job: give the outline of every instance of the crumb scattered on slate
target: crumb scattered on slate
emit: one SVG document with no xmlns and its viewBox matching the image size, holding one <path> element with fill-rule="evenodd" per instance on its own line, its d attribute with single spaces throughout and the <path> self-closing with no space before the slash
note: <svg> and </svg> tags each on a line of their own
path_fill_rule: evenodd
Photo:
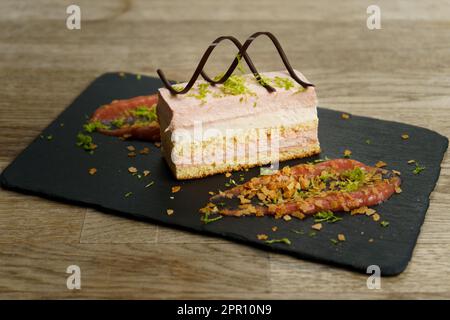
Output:
<svg viewBox="0 0 450 320">
<path fill-rule="evenodd" d="M 318 223 L 311 226 L 311 228 L 315 230 L 320 231 L 322 229 L 323 225 L 320 223 Z"/>
<path fill-rule="evenodd" d="M 130 173 L 137 173 L 137 168 L 133 167 L 129 167 L 128 170 Z"/>
<path fill-rule="evenodd" d="M 258 240 L 267 240 L 268 238 L 269 237 L 265 234 L 258 234 L 257 236 Z"/>
</svg>

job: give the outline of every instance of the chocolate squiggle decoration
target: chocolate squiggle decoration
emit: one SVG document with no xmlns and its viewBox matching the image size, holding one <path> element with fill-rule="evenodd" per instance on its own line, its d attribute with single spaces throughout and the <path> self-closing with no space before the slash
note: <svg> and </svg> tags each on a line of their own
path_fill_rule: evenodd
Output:
<svg viewBox="0 0 450 320">
<path fill-rule="evenodd" d="M 184 94 L 188 92 L 193 86 L 200 75 L 205 78 L 205 80 L 215 85 L 215 81 L 210 79 L 203 71 L 203 69 L 210 55 L 217 45 L 221 42 L 225 40 L 230 40 L 239 50 L 242 48 L 242 44 L 235 37 L 231 36 L 221 36 L 214 40 L 204 53 L 195 71 L 190 80 L 187 84 L 184 89 L 179 91 L 173 88 L 173 87 L 169 82 L 160 68 L 156 71 L 167 89 L 173 94 Z M 245 51 L 239 56 L 243 57 L 250 69 L 257 79 L 262 79 L 255 67 L 252 61 Z M 230 67 L 224 75 L 219 79 L 217 83 L 222 83 L 226 81 L 233 72 L 237 66 L 239 62 L 238 58 L 236 57 Z M 270 93 L 276 90 L 268 84 L 263 84 Z"/>
<path fill-rule="evenodd" d="M 238 65 L 240 57 L 243 57 L 258 82 L 270 92 L 277 91 L 272 87 L 269 84 L 262 80 L 261 76 L 256 69 L 252 61 L 246 52 L 251 43 L 259 36 L 264 35 L 270 39 L 276 48 L 288 72 L 292 78 L 304 88 L 315 85 L 305 82 L 299 78 L 293 69 L 288 59 L 277 38 L 271 32 L 257 32 L 248 37 L 243 46 L 234 36 L 222 36 L 213 41 L 203 55 L 193 75 L 185 87 L 179 91 L 173 88 L 165 76 L 162 70 L 158 68 L 157 72 L 166 88 L 173 94 L 185 94 L 191 89 L 200 75 L 208 82 L 212 84 L 212 85 L 224 83 L 232 74 Z M 224 40 L 230 40 L 240 50 L 225 74 L 220 79 L 216 80 L 211 79 L 203 70 L 204 67 L 210 55 L 217 45 Z"/>
</svg>

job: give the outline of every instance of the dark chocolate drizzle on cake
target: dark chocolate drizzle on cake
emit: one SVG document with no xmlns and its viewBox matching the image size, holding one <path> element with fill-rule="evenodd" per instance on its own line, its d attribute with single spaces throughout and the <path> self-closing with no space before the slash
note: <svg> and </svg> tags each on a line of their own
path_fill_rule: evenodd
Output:
<svg viewBox="0 0 450 320">
<path fill-rule="evenodd" d="M 271 32 L 256 32 L 249 37 L 242 46 L 239 40 L 232 36 L 221 36 L 214 40 L 204 53 L 199 63 L 187 85 L 181 90 L 176 90 L 167 79 L 161 69 L 156 70 L 165 87 L 173 94 L 185 94 L 192 88 L 200 75 L 208 82 L 212 84 L 212 85 L 224 83 L 233 73 L 239 63 L 240 57 L 244 58 L 245 61 L 258 82 L 270 92 L 276 91 L 277 90 L 263 80 L 246 51 L 254 40 L 261 35 L 265 35 L 271 40 L 278 52 L 290 76 L 304 88 L 315 85 L 305 82 L 298 77 L 291 65 L 277 38 Z M 239 50 L 237 55 L 226 72 L 220 79 L 216 80 L 212 79 L 205 73 L 203 69 L 208 60 L 209 57 L 217 45 L 224 40 L 230 40 Z"/>
</svg>

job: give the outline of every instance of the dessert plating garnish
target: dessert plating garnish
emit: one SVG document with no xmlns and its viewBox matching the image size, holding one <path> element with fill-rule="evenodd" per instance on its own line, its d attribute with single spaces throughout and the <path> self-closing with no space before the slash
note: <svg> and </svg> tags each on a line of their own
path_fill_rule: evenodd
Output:
<svg viewBox="0 0 450 320">
<path fill-rule="evenodd" d="M 247 182 L 213 196 L 208 206 L 214 206 L 214 201 L 238 198 L 240 202 L 235 209 L 232 204 L 216 209 L 218 214 L 235 216 L 252 215 L 260 216 L 267 215 L 272 215 L 278 218 L 292 216 L 302 219 L 307 215 L 314 215 L 316 224 L 314 229 L 318 230 L 322 228 L 321 222 L 333 223 L 342 219 L 334 215 L 334 211 L 349 211 L 353 214 L 364 214 L 371 215 L 374 221 L 380 221 L 380 216 L 374 210 L 366 207 L 381 203 L 391 197 L 394 193 L 398 193 L 401 180 L 394 172 L 380 168 L 367 166 L 358 161 L 347 159 L 335 159 L 315 164 L 302 164 L 292 167 L 286 167 L 274 175 L 256 177 Z"/>
</svg>

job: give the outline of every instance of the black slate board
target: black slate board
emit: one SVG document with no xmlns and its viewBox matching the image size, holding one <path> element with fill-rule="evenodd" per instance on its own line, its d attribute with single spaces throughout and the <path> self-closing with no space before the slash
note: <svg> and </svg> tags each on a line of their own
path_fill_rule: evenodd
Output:
<svg viewBox="0 0 450 320">
<path fill-rule="evenodd" d="M 219 221 L 205 225 L 200 220 L 199 210 L 209 199 L 208 191 L 223 189 L 227 179 L 222 175 L 180 183 L 174 179 L 156 147 L 151 144 L 137 141 L 127 142 L 97 134 L 92 135 L 99 148 L 92 156 L 75 146 L 76 137 L 87 117 L 99 106 L 113 100 L 154 93 L 161 85 L 159 79 L 126 74 L 108 73 L 98 78 L 3 171 L 0 184 L 6 188 L 58 200 L 90 206 L 105 211 L 223 237 L 248 244 L 271 249 L 303 258 L 341 266 L 364 272 L 369 265 L 379 265 L 383 275 L 397 275 L 405 269 L 410 258 L 429 204 L 429 197 L 439 176 L 441 162 L 448 145 L 448 139 L 430 130 L 405 124 L 355 116 L 348 120 L 342 120 L 340 112 L 319 108 L 319 133 L 322 150 L 320 157 L 338 158 L 342 156 L 344 149 L 349 148 L 353 153 L 353 158 L 373 166 L 379 160 L 387 161 L 390 169 L 402 171 L 402 192 L 376 208 L 384 220 L 388 220 L 391 224 L 385 228 L 368 217 L 342 214 L 343 220 L 333 224 L 325 224 L 323 229 L 314 237 L 308 236 L 313 219 L 285 221 L 281 219 L 249 217 L 241 218 L 225 217 Z M 138 149 L 149 146 L 151 150 L 149 155 L 128 159 L 126 146 L 132 144 Z M 270 245 L 258 240 L 256 234 L 266 233 L 271 238 L 290 238 L 291 246 L 282 243 Z M 153 174 L 140 180 L 126 172 L 131 165 L 141 170 L 148 169 Z M 427 169 L 417 176 L 412 173 L 414 166 L 406 163 L 411 159 L 416 160 Z M 345 234 L 347 241 L 335 245 L 329 240 L 336 238 L 339 233 Z M 174 195 L 175 199 L 169 199 L 172 195 L 170 190 L 173 185 L 182 185 L 182 190 Z M 246 179 L 259 174 L 259 167 L 244 173 Z M 290 165 L 313 160 L 319 157 L 284 162 Z M 90 176 L 87 170 L 92 167 L 99 169 L 95 176 Z M 406 142 L 399 137 L 405 131 L 411 136 Z M 166 208 L 174 208 L 175 214 L 171 216 L 166 215 Z M 147 188 L 143 187 L 153 179 L 156 184 Z M 302 230 L 304 235 L 295 233 L 291 230 Z M 272 226 L 278 226 L 278 231 L 272 232 Z M 123 196 L 129 192 L 134 193 L 128 197 Z M 53 139 L 47 140 L 47 135 L 52 135 Z"/>
</svg>

